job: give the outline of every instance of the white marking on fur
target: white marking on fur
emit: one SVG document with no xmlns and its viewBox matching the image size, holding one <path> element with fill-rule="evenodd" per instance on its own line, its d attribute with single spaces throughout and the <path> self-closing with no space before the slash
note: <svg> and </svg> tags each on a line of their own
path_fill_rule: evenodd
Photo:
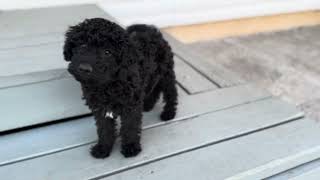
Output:
<svg viewBox="0 0 320 180">
<path fill-rule="evenodd" d="M 106 117 L 113 118 L 114 118 L 113 113 L 114 112 L 106 112 L 105 117 L 108 118 Z"/>
</svg>

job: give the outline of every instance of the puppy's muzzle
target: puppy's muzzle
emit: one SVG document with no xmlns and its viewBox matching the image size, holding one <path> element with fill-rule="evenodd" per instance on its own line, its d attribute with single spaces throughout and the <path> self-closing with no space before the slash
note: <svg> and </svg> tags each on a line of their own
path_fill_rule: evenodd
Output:
<svg viewBox="0 0 320 180">
<path fill-rule="evenodd" d="M 82 63 L 78 66 L 78 71 L 81 73 L 86 73 L 87 74 L 91 73 L 93 69 L 91 65 L 90 64 Z"/>
</svg>

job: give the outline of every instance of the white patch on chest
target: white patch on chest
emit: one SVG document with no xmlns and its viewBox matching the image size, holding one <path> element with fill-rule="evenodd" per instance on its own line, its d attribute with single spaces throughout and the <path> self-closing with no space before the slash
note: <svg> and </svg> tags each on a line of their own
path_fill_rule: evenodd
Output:
<svg viewBox="0 0 320 180">
<path fill-rule="evenodd" d="M 108 110 L 105 114 L 105 118 L 114 118 L 113 112 L 109 111 Z"/>
</svg>

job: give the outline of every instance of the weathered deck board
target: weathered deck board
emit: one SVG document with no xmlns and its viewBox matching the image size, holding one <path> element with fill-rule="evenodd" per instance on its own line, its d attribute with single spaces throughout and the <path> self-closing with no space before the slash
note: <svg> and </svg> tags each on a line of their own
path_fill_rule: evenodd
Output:
<svg viewBox="0 0 320 180">
<path fill-rule="evenodd" d="M 71 78 L 64 78 L 45 82 L 27 85 L 19 87 L 14 87 L 0 90 L 1 103 L 1 107 L 0 113 L 5 120 L 0 126 L 0 131 L 2 131 L 45 122 L 80 115 L 89 113 L 89 111 L 82 100 L 80 84 Z"/>
<path fill-rule="evenodd" d="M 8 59 L 12 60 L 14 59 L 17 61 L 25 57 L 26 58 L 41 57 L 45 57 L 49 55 L 63 54 L 61 54 L 63 45 L 64 44 L 60 41 L 61 42 L 55 42 L 37 45 L 20 47 L 16 48 L 9 49 L 3 50 L 0 51 L 0 57 L 2 61 L 7 61 Z M 30 58 L 29 61 L 31 61 Z"/>
<path fill-rule="evenodd" d="M 316 47 L 320 47 L 320 25 L 317 25 L 317 26 L 303 27 L 297 29 L 293 32 L 295 37 L 299 39 L 307 41 L 311 44 L 315 45 Z"/>
<path fill-rule="evenodd" d="M 2 62 L 2 66 L 0 68 L 0 76 L 11 76 L 42 71 L 57 69 L 66 68 L 68 63 L 63 59 L 62 48 L 62 43 L 60 42 L 58 43 L 49 43 L 44 45 L 32 46 L 25 47 L 5 50 L 0 52 L 0 58 Z"/>
<path fill-rule="evenodd" d="M 293 168 L 289 169 L 286 170 L 280 173 L 279 173 L 267 178 L 267 180 L 287 180 L 292 178 L 303 174 L 310 171 L 311 170 L 315 169 L 320 167 L 320 159 L 315 159 L 315 160 L 301 164 Z"/>
<path fill-rule="evenodd" d="M 320 168 L 316 168 L 316 169 L 310 171 L 296 177 L 289 179 L 292 180 L 319 180 L 320 176 Z"/>
<path fill-rule="evenodd" d="M 298 68 L 303 68 L 307 70 L 312 71 L 320 72 L 320 62 L 319 58 L 320 56 L 320 52 L 317 47 L 317 46 L 309 42 L 309 39 L 305 39 L 296 37 L 293 31 L 283 31 L 275 33 L 264 34 L 243 38 L 235 38 L 231 39 L 232 43 L 238 46 L 244 47 L 252 51 L 261 56 L 268 56 L 274 59 L 281 59 L 282 63 L 294 64 Z M 286 68 L 281 66 L 277 68 Z M 313 40 L 313 42 L 317 42 L 317 40 Z"/>
<path fill-rule="evenodd" d="M 244 180 L 253 179 L 251 180 L 259 179 L 263 179 L 267 177 L 268 177 L 268 179 L 291 169 L 299 166 L 303 166 L 304 164 L 309 163 L 319 158 L 320 158 L 320 146 L 318 143 L 316 147 L 311 147 L 303 151 L 296 153 L 296 154 L 274 160 L 260 166 L 255 167 L 247 171 L 245 171 L 227 179 L 228 180 Z"/>
<path fill-rule="evenodd" d="M 46 133 L 46 131 L 53 132 L 50 128 L 42 128 L 45 130 L 40 130 L 36 133 L 31 132 L 36 130 L 28 131 L 25 133 L 9 136 L 4 139 L 0 139 L 0 144 L 7 144 L 7 139 L 13 138 L 16 140 L 9 140 L 13 148 L 9 152 L 7 146 L 0 147 L 0 152 L 7 152 L 2 155 L 0 153 L 0 164 L 15 161 L 15 159 L 19 159 L 27 157 L 33 154 L 41 154 L 47 151 L 56 151 L 65 146 L 68 147 L 87 142 L 88 141 L 78 142 L 73 142 L 72 137 L 70 141 L 65 137 L 71 137 L 75 136 L 80 139 L 88 139 L 87 137 L 83 137 L 80 135 L 92 135 L 89 133 L 82 133 L 80 128 L 78 133 L 72 133 L 75 131 L 60 130 L 58 134 L 54 133 Z M 221 110 L 247 103 L 256 101 L 270 97 L 263 92 L 256 91 L 252 92 L 253 88 L 247 85 L 248 86 L 237 87 L 214 91 L 185 97 L 180 99 L 178 111 L 175 121 L 198 116 L 202 114 Z M 24 126 L 27 123 L 35 124 L 34 119 L 42 122 L 51 121 L 61 116 L 60 114 L 65 111 L 57 112 L 54 116 L 51 114 L 54 110 L 51 101 L 46 101 L 51 105 L 34 107 L 27 103 L 19 104 L 25 109 L 21 110 L 19 108 L 19 114 L 9 114 L 11 118 L 5 118 L 5 115 L 3 116 L 7 123 L 1 124 L 1 129 L 5 130 L 14 127 Z M 144 114 L 144 118 L 143 122 L 145 127 L 151 127 L 164 124 L 164 122 L 160 122 L 158 116 L 161 110 L 161 106 L 158 105 L 152 112 Z M 88 113 L 86 107 L 82 106 L 82 101 L 78 98 L 72 101 L 75 104 L 71 107 L 78 107 L 78 115 Z M 87 131 L 93 131 L 93 123 L 86 120 L 81 120 L 68 123 L 64 126 L 68 127 L 73 126 L 68 124 L 78 123 L 88 127 Z M 36 136 L 29 139 L 38 139 L 38 142 L 42 142 L 45 144 L 39 143 L 35 144 L 32 146 L 25 145 L 25 136 Z M 59 145 L 61 138 L 67 140 L 67 145 L 63 144 Z M 13 149 L 23 149 L 24 151 L 17 153 Z M 39 113 L 47 115 L 40 120 Z M 37 137 L 41 133 L 47 134 L 47 136 Z M 49 144 L 59 144 L 52 150 L 52 145 Z M 51 139 L 51 141 L 47 143 L 46 139 Z M 61 137 L 56 139 L 51 137 Z M 19 101 L 23 103 L 28 101 Z M 82 125 L 73 125 L 77 127 Z M 32 112 L 30 109 L 31 106 Z"/>
<path fill-rule="evenodd" d="M 6 39 L 19 37 L 24 36 L 36 35 L 43 34 L 61 32 L 65 31 L 67 27 L 83 20 L 86 18 L 95 17 L 104 17 L 108 18 L 103 10 L 102 10 L 95 5 L 80 5 L 78 6 L 70 6 L 50 8 L 42 8 L 30 10 L 24 10 L 6 11 L 0 14 L 0 39 Z"/>
<path fill-rule="evenodd" d="M 214 82 L 218 85 L 222 87 L 228 87 L 244 83 L 245 82 L 241 79 L 230 70 L 227 69 L 219 64 L 214 62 L 210 62 L 210 63 L 202 59 L 205 57 L 203 57 L 191 52 L 191 49 L 186 48 L 186 46 L 181 43 L 165 32 L 162 32 L 167 41 L 169 42 L 175 54 L 182 59 L 187 62 L 194 67 L 205 76 L 209 79 Z"/>
<path fill-rule="evenodd" d="M 193 69 L 187 64 L 180 59 L 179 57 L 175 56 L 174 60 L 175 62 L 175 69 L 177 80 L 187 91 L 191 94 L 217 89 L 218 87 L 203 76 Z"/>
<path fill-rule="evenodd" d="M 212 113 L 196 117 L 183 121 L 173 122 L 154 128 L 145 129 L 142 134 L 142 143 L 144 148 L 142 154 L 134 158 L 123 158 L 119 151 L 118 142 L 113 152 L 109 158 L 104 160 L 98 160 L 90 157 L 88 151 L 91 144 L 87 144 L 80 147 L 75 148 L 20 162 L 7 165 L 0 168 L 0 176 L 9 179 L 61 179 L 79 179 L 94 177 L 103 174 L 108 174 L 123 170 L 177 154 L 216 143 L 245 134 L 251 133 L 281 123 L 291 121 L 303 115 L 294 107 L 275 99 L 265 99 L 267 100 L 258 101 Z M 66 140 L 66 135 L 62 137 Z M 307 141 L 304 145 L 309 145 Z M 233 150 L 239 148 L 230 148 Z M 33 173 L 24 173 L 26 172 L 35 172 Z M 9 173 L 14 171 L 16 173 Z M 87 134 L 93 134 L 92 132 Z"/>
<path fill-rule="evenodd" d="M 33 83 L 38 83 L 42 82 L 47 81 L 64 78 L 72 76 L 66 71 L 68 70 L 65 69 L 53 69 L 55 70 L 51 70 L 36 72 L 19 75 L 11 76 L 0 77 L 0 89 L 9 88 L 17 86 L 29 85 Z"/>
<path fill-rule="evenodd" d="M 255 82 L 259 83 L 265 79 L 270 77 L 271 78 L 280 74 L 276 70 L 272 71 L 270 68 L 271 61 L 264 56 L 259 55 L 254 53 L 254 50 L 240 47 L 231 43 L 227 40 L 215 41 L 211 41 L 194 43 L 187 46 L 195 52 L 195 53 L 200 54 L 206 59 L 207 63 L 219 64 L 219 65 L 231 70 L 240 78 L 248 82 Z"/>
<path fill-rule="evenodd" d="M 5 39 L 0 39 L 0 51 L 3 51 L 11 49 L 27 47 L 33 46 L 37 46 L 41 45 L 50 44 L 54 43 L 63 42 L 64 38 L 64 32 L 55 32 L 57 33 L 38 34 L 20 37 Z"/>
<path fill-rule="evenodd" d="M 222 179 L 235 180 L 254 180 L 266 178 L 258 174 L 262 172 L 250 172 L 250 170 L 277 160 L 288 157 L 312 148 L 319 147 L 319 143 L 313 139 L 320 137 L 319 129 L 320 128 L 318 123 L 311 120 L 304 120 L 297 121 L 261 131 L 256 133 L 234 139 L 201 149 L 175 156 L 155 162 L 105 178 L 106 179 L 125 179 L 129 178 L 148 179 L 161 179 L 165 177 L 170 180 L 179 179 L 194 179 L 209 180 L 213 179 L 218 180 Z M 246 176 L 239 177 L 238 174 L 244 172 L 249 172 Z M 289 165 L 290 162 L 283 162 L 283 166 Z"/>
</svg>

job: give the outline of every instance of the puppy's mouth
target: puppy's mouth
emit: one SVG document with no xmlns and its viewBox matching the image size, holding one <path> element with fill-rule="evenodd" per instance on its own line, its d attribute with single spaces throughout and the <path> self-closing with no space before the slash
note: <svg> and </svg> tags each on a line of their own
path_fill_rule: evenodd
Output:
<svg viewBox="0 0 320 180">
<path fill-rule="evenodd" d="M 82 82 L 88 82 L 90 79 L 90 72 L 80 72 L 75 68 L 71 65 L 69 65 L 68 70 L 68 71 L 77 81 Z"/>
<path fill-rule="evenodd" d="M 78 66 L 77 70 L 80 74 L 84 74 L 88 75 L 92 73 L 93 69 L 91 65 L 86 63 L 82 63 Z"/>
</svg>

